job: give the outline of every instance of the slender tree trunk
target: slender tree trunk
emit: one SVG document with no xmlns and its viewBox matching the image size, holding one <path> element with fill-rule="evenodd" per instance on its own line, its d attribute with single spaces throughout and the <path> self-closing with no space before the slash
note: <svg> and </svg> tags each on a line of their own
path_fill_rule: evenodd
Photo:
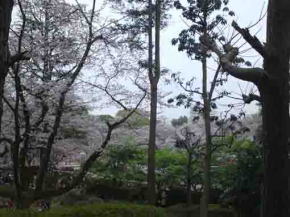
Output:
<svg viewBox="0 0 290 217">
<path fill-rule="evenodd" d="M 29 209 L 32 204 L 34 201 L 27 198 L 26 199 L 22 198 L 14 201 L 16 209 Z"/>
<path fill-rule="evenodd" d="M 151 93 L 150 98 L 151 96 L 150 115 L 149 137 L 148 152 L 148 166 L 147 181 L 148 185 L 147 196 L 148 202 L 151 204 L 155 204 L 156 197 L 155 184 L 155 151 L 156 117 L 156 110 L 155 103 L 152 101 L 156 98 L 154 95 L 155 91 L 152 84 L 154 79 L 153 74 L 153 38 L 152 33 L 153 21 L 152 0 L 148 0 L 149 17 L 148 38 L 148 71 L 151 87 Z"/>
<path fill-rule="evenodd" d="M 148 159 L 148 178 L 147 176 L 148 182 L 148 202 L 153 205 L 155 205 L 156 199 L 156 193 L 155 186 L 156 182 L 155 169 L 155 163 L 156 135 L 156 128 L 157 120 L 156 122 L 157 116 L 157 85 L 151 84 L 151 104 L 150 109 L 151 107 L 150 116 L 150 121 L 149 138 Z"/>
<path fill-rule="evenodd" d="M 187 204 L 188 206 L 192 205 L 192 201 L 191 186 L 192 182 L 191 178 L 192 174 L 191 175 L 192 169 L 192 153 L 190 152 L 188 152 L 188 156 L 187 169 Z"/>
<path fill-rule="evenodd" d="M 45 17 L 44 26 L 44 51 L 45 57 L 44 55 L 43 72 L 43 76 L 44 82 L 48 82 L 51 81 L 52 76 L 52 72 L 50 64 L 50 44 L 49 40 L 50 24 L 49 6 L 50 8 L 51 1 L 49 0 L 50 1 L 45 1 L 44 4 L 45 14 L 44 12 Z"/>
<path fill-rule="evenodd" d="M 0 3 L 0 133 L 1 135 L 2 126 L 3 106 L 3 102 L 4 90 L 5 80 L 8 72 L 9 62 L 9 52 L 8 43 L 9 31 L 11 20 L 11 15 L 13 7 L 13 0 L 1 0 Z"/>
<path fill-rule="evenodd" d="M 264 66 L 269 76 L 263 79 L 260 85 L 258 84 L 261 93 L 263 109 L 263 119 L 264 171 L 263 213 L 262 214 L 263 217 L 289 217 L 288 174 L 288 139 L 289 125 L 288 121 L 289 111 L 289 64 L 290 12 L 290 4 L 289 0 L 270 0 L 268 8 L 267 39 L 267 49 L 268 55 L 264 60 Z"/>
<path fill-rule="evenodd" d="M 149 0 L 149 28 L 148 32 L 149 36 L 149 77 L 151 88 L 150 124 L 149 135 L 148 160 L 148 173 L 147 177 L 148 185 L 148 202 L 154 206 L 156 202 L 156 192 L 155 187 L 156 183 L 155 170 L 155 160 L 156 138 L 157 111 L 157 98 L 158 84 L 160 76 L 160 28 L 161 6 L 161 0 L 156 0 L 155 15 L 155 58 L 154 71 L 153 68 L 153 54 L 152 49 L 153 45 L 152 40 L 152 33 L 153 19 L 152 12 L 153 14 L 152 0 Z"/>
<path fill-rule="evenodd" d="M 211 136 L 210 115 L 210 104 L 208 96 L 207 87 L 207 63 L 206 56 L 205 54 L 202 58 L 203 83 L 203 96 L 204 108 L 203 113 L 205 129 L 205 149 L 203 163 L 203 190 L 201 199 L 200 204 L 200 217 L 207 217 L 208 215 L 208 209 L 210 190 L 210 174 L 211 152 Z"/>
</svg>

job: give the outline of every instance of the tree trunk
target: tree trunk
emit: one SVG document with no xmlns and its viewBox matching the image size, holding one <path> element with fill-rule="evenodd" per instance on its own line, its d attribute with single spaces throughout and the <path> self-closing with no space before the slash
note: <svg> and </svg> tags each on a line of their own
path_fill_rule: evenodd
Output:
<svg viewBox="0 0 290 217">
<path fill-rule="evenodd" d="M 250 35 L 248 29 L 242 29 L 233 23 L 234 27 L 253 48 L 264 57 L 264 69 L 258 68 L 239 68 L 231 64 L 232 60 L 237 54 L 237 48 L 230 50 L 226 55 L 222 54 L 215 44 L 201 38 L 205 44 L 219 56 L 223 69 L 233 76 L 239 79 L 252 82 L 257 85 L 261 95 L 262 103 L 263 129 L 264 167 L 264 182 L 262 212 L 262 217 L 285 217 L 289 216 L 288 175 L 288 154 L 287 145 L 288 147 L 289 117 L 289 77 L 290 29 L 290 0 L 269 0 L 267 15 L 267 40 L 265 46 L 256 38 Z"/>
<path fill-rule="evenodd" d="M 11 15 L 13 7 L 13 0 L 1 0 L 0 3 L 0 132 L 1 134 L 2 126 L 3 106 L 3 100 L 4 90 L 5 80 L 8 72 L 9 62 L 9 50 L 8 43 L 9 31 L 11 20 Z"/>
<path fill-rule="evenodd" d="M 187 169 L 187 205 L 190 206 L 192 205 L 192 199 L 191 186 L 192 182 L 191 178 L 192 166 L 192 153 L 190 152 L 188 152 L 188 156 Z"/>
<path fill-rule="evenodd" d="M 153 75 L 153 42 L 152 33 L 153 21 L 152 0 L 148 0 L 149 16 L 149 23 L 148 32 L 148 71 L 151 87 L 151 96 L 150 117 L 149 135 L 148 154 L 148 162 L 147 183 L 148 183 L 147 190 L 147 195 L 148 203 L 151 204 L 155 204 L 156 197 L 155 186 L 155 144 L 156 122 L 156 110 L 155 103 L 152 102 L 155 98 L 154 93 L 154 89 L 152 85 Z"/>
<path fill-rule="evenodd" d="M 149 204 L 155 205 L 156 201 L 156 194 L 155 185 L 156 181 L 155 172 L 155 160 L 156 138 L 157 111 L 157 98 L 158 84 L 160 76 L 160 26 L 161 8 L 161 4 L 160 0 L 156 0 L 155 13 L 155 58 L 154 71 L 153 68 L 153 54 L 152 49 L 153 45 L 152 40 L 152 33 L 153 19 L 152 12 L 153 14 L 152 0 L 149 0 L 149 32 L 148 30 L 149 38 L 149 77 L 151 88 L 150 124 L 149 134 L 148 161 L 148 173 L 147 177 L 148 185 L 148 200 Z"/>
<path fill-rule="evenodd" d="M 202 94 L 204 104 L 203 115 L 204 119 L 205 131 L 205 149 L 203 163 L 204 170 L 203 171 L 203 190 L 201 199 L 200 204 L 200 217 L 207 217 L 208 215 L 209 193 L 210 195 L 210 172 L 211 150 L 211 136 L 210 115 L 210 106 L 207 89 L 207 63 L 206 56 L 205 54 L 202 58 L 203 81 L 203 96 Z"/>
<path fill-rule="evenodd" d="M 150 122 L 149 137 L 148 158 L 148 175 L 147 179 L 148 183 L 148 200 L 149 204 L 155 205 L 156 199 L 156 194 L 155 185 L 156 181 L 155 170 L 155 155 L 156 143 L 155 145 L 156 137 L 156 128 L 157 120 L 156 122 L 157 116 L 157 85 L 151 84 L 151 101 Z"/>
<path fill-rule="evenodd" d="M 2 134 L 2 127 L 3 105 L 3 101 L 5 84 L 5 80 L 8 73 L 9 67 L 9 57 L 10 59 L 8 42 L 9 38 L 9 30 L 11 21 L 11 17 L 13 6 L 13 0 L 1 0 L 0 3 L 0 134 Z M 18 159 L 18 154 L 15 153 L 19 151 L 17 147 L 19 143 L 20 142 L 16 141 L 11 145 L 11 156 L 13 164 L 14 174 L 14 180 L 16 191 L 16 195 L 15 195 L 18 201 L 22 200 L 21 199 L 21 193 L 18 180 L 18 165 L 17 161 Z M 15 163 L 15 161 L 16 157 L 17 159 Z"/>
<path fill-rule="evenodd" d="M 264 66 L 269 76 L 258 85 L 261 93 L 263 109 L 263 125 L 264 165 L 264 184 L 262 217 L 289 217 L 288 184 L 288 152 L 287 148 L 288 142 L 288 133 L 289 125 L 288 121 L 289 111 L 289 56 L 290 10 L 290 2 L 287 0 L 282 1 L 270 0 L 268 8 L 267 39 L 267 49 L 268 55 L 264 60 Z"/>
<path fill-rule="evenodd" d="M 34 201 L 26 198 L 27 199 L 22 199 L 24 198 L 17 200 L 14 201 L 15 205 L 15 208 L 18 209 L 29 209 L 32 204 Z"/>
<path fill-rule="evenodd" d="M 282 89 L 287 88 L 286 81 L 285 84 L 281 84 L 281 87 L 271 88 L 267 87 L 267 91 L 260 91 L 263 98 L 263 127 L 264 135 L 263 139 L 264 155 L 264 176 L 263 209 L 263 217 L 270 217 L 275 216 L 280 217 L 284 217 L 288 216 L 288 176 L 288 152 L 287 147 L 288 139 L 287 134 L 288 122 L 285 116 L 288 112 L 288 103 L 286 99 L 288 97 Z M 277 70 L 281 67 L 277 65 Z"/>
</svg>

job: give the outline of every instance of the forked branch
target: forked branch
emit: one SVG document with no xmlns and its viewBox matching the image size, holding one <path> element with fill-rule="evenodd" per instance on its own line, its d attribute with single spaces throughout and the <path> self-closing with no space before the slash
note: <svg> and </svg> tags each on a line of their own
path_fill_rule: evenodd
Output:
<svg viewBox="0 0 290 217">
<path fill-rule="evenodd" d="M 233 64 L 233 62 L 239 53 L 239 52 L 238 48 L 233 47 L 230 45 L 226 45 L 223 50 L 219 48 L 215 42 L 215 41 L 211 40 L 207 35 L 204 35 L 200 37 L 201 44 L 202 42 L 208 49 L 212 51 L 219 57 L 223 70 L 227 72 L 231 75 L 239 79 L 246 81 L 252 82 L 256 84 L 264 77 L 268 76 L 267 75 L 266 71 L 264 69 L 256 67 L 252 68 L 245 68 L 239 67 Z"/>
</svg>

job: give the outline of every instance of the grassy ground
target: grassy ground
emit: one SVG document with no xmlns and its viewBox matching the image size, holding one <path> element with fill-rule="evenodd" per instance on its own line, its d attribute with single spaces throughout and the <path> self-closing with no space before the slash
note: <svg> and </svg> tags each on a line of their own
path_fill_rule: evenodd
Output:
<svg viewBox="0 0 290 217">
<path fill-rule="evenodd" d="M 165 208 L 159 208 L 151 206 L 143 205 L 139 205 L 121 202 L 111 202 L 109 203 L 97 203 L 86 205 L 81 205 L 79 204 L 62 206 L 53 208 L 48 211 L 42 212 L 38 212 L 34 209 L 27 210 L 21 211 L 10 209 L 0 209 L 0 217 L 199 217 L 199 205 L 186 206 L 185 204 L 180 204 Z M 216 204 L 211 204 L 209 207 L 209 217 L 235 217 L 232 210 L 222 208 Z"/>
<path fill-rule="evenodd" d="M 151 206 L 141 205 L 122 203 L 104 203 L 100 204 L 82 205 L 66 206 L 58 208 L 53 208 L 48 211 L 41 212 L 37 212 L 32 210 L 24 210 L 22 211 L 9 209 L 0 209 L 0 217 L 166 217 L 166 212 L 165 214 L 164 209 L 158 208 Z"/>
<path fill-rule="evenodd" d="M 167 208 L 166 211 L 168 217 L 199 217 L 199 205 L 193 205 L 188 207 L 188 206 L 184 204 L 180 204 L 178 205 L 172 206 Z M 210 204 L 209 207 L 209 217 L 235 217 L 233 210 L 222 208 L 217 204 Z"/>
</svg>

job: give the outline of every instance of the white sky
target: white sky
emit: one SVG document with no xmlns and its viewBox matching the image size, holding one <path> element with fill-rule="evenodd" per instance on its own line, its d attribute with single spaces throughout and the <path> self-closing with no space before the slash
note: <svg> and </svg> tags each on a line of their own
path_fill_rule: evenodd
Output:
<svg viewBox="0 0 290 217">
<path fill-rule="evenodd" d="M 177 51 L 177 47 L 171 46 L 171 40 L 178 35 L 181 30 L 187 27 L 181 19 L 179 14 L 176 10 L 172 10 L 172 17 L 167 28 L 161 32 L 161 66 L 169 69 L 174 72 L 181 72 L 184 77 L 189 77 L 193 75 L 197 78 L 196 86 L 200 86 L 201 72 L 201 68 L 197 61 L 193 61 L 188 58 L 185 53 L 181 53 Z M 234 18 L 241 27 L 245 27 L 256 22 L 259 18 L 263 8 L 265 13 L 267 1 L 261 0 L 230 0 L 230 9 L 234 11 L 236 15 Z M 246 84 L 231 77 L 228 82 L 223 88 L 230 92 L 232 91 L 238 94 L 241 94 L 240 87 L 248 92 L 252 85 Z M 189 115 L 189 109 L 177 108 L 163 108 L 160 110 L 160 115 L 164 116 L 170 119 L 179 117 L 181 115 Z M 254 27 L 250 32 L 254 33 L 258 32 L 258 36 L 263 42 L 265 37 L 265 17 L 264 20 Z M 172 85 L 168 86 L 162 85 L 162 90 L 173 92 L 172 96 L 177 95 L 180 91 L 177 85 Z M 244 110 L 249 113 L 253 113 L 257 112 L 257 108 L 253 102 L 252 105 L 247 105 Z M 251 52 L 244 54 L 250 57 L 248 59 L 254 62 L 258 57 L 256 54 L 250 51 Z M 116 111 L 114 108 L 108 108 L 101 111 L 94 111 L 94 113 L 110 113 Z M 80 3 L 85 3 L 90 4 L 93 0 L 79 0 Z M 228 99 L 222 102 L 224 104 L 233 103 L 233 99 Z M 209 76 L 209 80 L 213 76 L 212 72 Z M 244 46 L 243 50 L 247 48 L 249 46 Z M 239 97 L 238 95 L 234 95 L 235 97 Z M 257 64 L 260 65 L 260 60 Z"/>
</svg>

